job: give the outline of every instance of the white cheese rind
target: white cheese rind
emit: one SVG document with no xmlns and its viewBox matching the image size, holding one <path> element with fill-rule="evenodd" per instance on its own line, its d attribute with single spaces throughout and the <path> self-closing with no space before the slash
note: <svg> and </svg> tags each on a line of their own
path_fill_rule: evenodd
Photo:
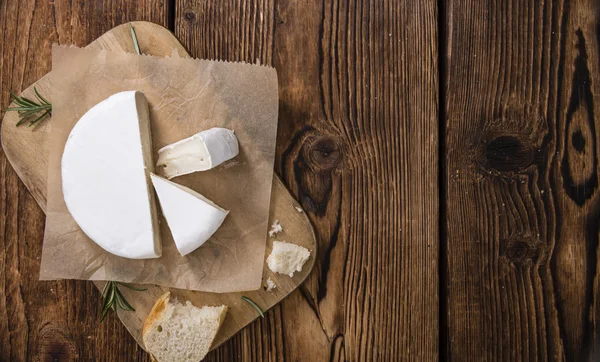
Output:
<svg viewBox="0 0 600 362">
<path fill-rule="evenodd" d="M 170 229 L 177 248 L 180 254 L 184 256 L 190 253 L 205 243 L 217 230 L 221 225 L 229 212 L 223 209 L 207 198 L 193 190 L 153 174 L 151 176 L 154 187 L 158 196 L 163 214 Z"/>
<path fill-rule="evenodd" d="M 159 157 L 157 165 L 162 175 L 169 179 L 178 176 L 200 171 L 205 171 L 215 167 L 239 154 L 239 147 L 237 139 L 233 131 L 225 128 L 212 128 L 198 133 L 190 137 L 164 147 L 159 150 Z"/>
<path fill-rule="evenodd" d="M 273 241 L 273 248 L 271 253 L 267 259 L 267 263 L 271 271 L 276 273 L 285 274 L 291 277 L 293 276 L 294 272 L 300 272 L 303 266 L 310 257 L 310 251 L 302 246 L 285 242 L 277 241 Z"/>
<path fill-rule="evenodd" d="M 116 94 L 99 103 L 82 116 L 72 130 L 65 145 L 61 163 L 62 184 L 65 203 L 73 218 L 87 236 L 108 252 L 125 258 L 138 259 L 155 258 L 161 255 L 161 245 L 154 196 L 149 189 L 148 174 L 153 168 L 151 157 L 151 142 L 147 101 L 142 93 L 133 90 Z"/>
</svg>

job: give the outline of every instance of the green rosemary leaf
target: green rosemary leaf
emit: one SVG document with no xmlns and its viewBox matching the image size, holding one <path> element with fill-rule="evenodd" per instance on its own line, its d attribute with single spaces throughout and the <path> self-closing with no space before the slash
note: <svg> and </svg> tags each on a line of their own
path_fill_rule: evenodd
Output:
<svg viewBox="0 0 600 362">
<path fill-rule="evenodd" d="M 30 99 L 23 96 L 21 96 L 20 99 L 22 101 L 33 106 L 40 106 L 39 104 Z"/>
<path fill-rule="evenodd" d="M 139 291 L 147 291 L 147 288 L 137 288 L 125 283 L 120 282 L 116 282 L 117 284 L 125 287 L 132 290 Z"/>
<path fill-rule="evenodd" d="M 38 113 L 38 111 L 36 110 L 29 110 L 25 111 L 18 111 L 21 118 L 26 118 L 33 115 Z"/>
<path fill-rule="evenodd" d="M 135 310 L 128 302 L 124 297 L 120 290 L 117 288 L 115 288 L 116 293 L 117 297 L 117 302 L 122 309 L 126 310 L 135 311 Z"/>
<path fill-rule="evenodd" d="M 33 103 L 26 102 L 25 100 L 18 96 L 11 90 L 9 88 L 9 92 L 13 101 L 19 105 L 24 106 L 35 106 L 35 104 Z"/>
<path fill-rule="evenodd" d="M 130 30 L 135 50 L 138 55 L 141 54 L 137 38 L 135 31 L 132 25 L 130 23 Z"/>
<path fill-rule="evenodd" d="M 30 122 L 35 119 L 40 117 L 39 112 L 35 111 L 26 111 L 28 112 L 19 113 L 20 121 L 16 124 L 19 125 L 26 122 Z M 43 116 L 47 115 L 45 114 L 46 112 L 43 112 L 45 113 L 41 115 Z"/>
<path fill-rule="evenodd" d="M 3 110 L 7 112 L 10 111 L 16 111 L 20 112 L 29 111 L 38 111 L 41 109 L 38 107 L 10 107 Z"/>
<path fill-rule="evenodd" d="M 37 118 L 35 120 L 31 121 L 29 125 L 30 127 L 35 125 L 42 120 L 47 116 L 49 115 L 50 111 L 48 110 L 41 115 Z"/>
<path fill-rule="evenodd" d="M 105 284 L 101 293 L 101 296 L 104 297 L 107 290 L 109 286 L 110 282 L 111 281 L 107 281 Z"/>
<path fill-rule="evenodd" d="M 104 320 L 110 309 L 111 308 L 104 310 L 103 309 L 99 323 L 100 323 Z"/>
<path fill-rule="evenodd" d="M 20 117 L 20 119 L 17 123 L 16 125 L 19 126 L 22 124 L 27 122 L 32 119 L 32 118 L 34 114 L 32 113 L 33 114 L 29 114 L 23 117 Z M 37 114 L 37 112 L 34 113 Z"/>
<path fill-rule="evenodd" d="M 111 306 L 114 302 L 115 294 L 115 290 L 114 283 L 112 282 L 110 283 L 113 285 L 110 289 L 106 297 L 106 302 L 104 303 L 108 306 Z"/>
<path fill-rule="evenodd" d="M 249 298 L 244 296 L 241 296 L 242 301 L 243 300 L 252 306 L 259 314 L 263 319 L 264 317 L 264 313 L 258 305 L 253 301 Z"/>
<path fill-rule="evenodd" d="M 132 311 L 132 309 L 129 309 L 120 299 L 116 299 L 116 303 L 115 304 L 121 309 L 127 311 Z"/>
<path fill-rule="evenodd" d="M 47 105 L 50 105 L 50 102 L 41 95 L 38 91 L 36 87 L 34 87 L 34 91 L 36 95 L 40 101 Z"/>
</svg>

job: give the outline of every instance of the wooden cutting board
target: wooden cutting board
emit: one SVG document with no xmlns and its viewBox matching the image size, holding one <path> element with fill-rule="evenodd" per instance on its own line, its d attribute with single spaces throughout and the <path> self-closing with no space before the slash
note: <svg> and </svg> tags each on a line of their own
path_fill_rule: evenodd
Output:
<svg viewBox="0 0 600 362">
<path fill-rule="evenodd" d="M 298 203 L 289 193 L 276 174 L 273 181 L 270 211 L 270 221 L 278 219 L 285 230 L 277 237 L 306 247 L 312 251 L 311 257 L 300 273 L 296 273 L 293 278 L 274 274 L 265 266 L 263 273 L 263 283 L 270 277 L 278 287 L 269 293 L 263 288 L 257 291 L 221 294 L 196 292 L 152 286 L 145 286 L 149 291 L 135 292 L 122 287 L 123 293 L 137 311 L 133 312 L 119 311 L 119 318 L 142 347 L 141 328 L 146 317 L 157 298 L 167 291 L 181 300 L 189 300 L 197 306 L 226 304 L 231 309 L 212 348 L 221 344 L 258 317 L 257 312 L 248 304 L 240 299 L 242 295 L 249 297 L 265 311 L 278 303 L 301 284 L 309 274 L 314 266 L 317 248 L 316 238 L 310 222 Z M 1 132 L 1 139 L 5 154 L 19 176 L 44 211 L 46 206 L 47 143 L 51 120 L 46 120 L 36 128 L 24 126 L 16 127 L 17 116 L 13 111 L 4 115 Z M 158 56 L 169 56 L 175 48 L 181 56 L 190 56 L 170 31 L 161 26 L 146 22 L 133 22 L 140 48 L 143 53 Z M 87 46 L 93 49 L 105 49 L 117 52 L 134 52 L 130 31 L 129 24 L 123 24 L 109 31 Z M 34 98 L 33 87 L 51 100 L 49 77 L 46 75 L 21 93 L 29 98 Z M 273 240 L 265 235 L 267 245 L 266 256 L 271 252 Z M 99 289 L 104 286 L 104 282 L 94 282 Z"/>
</svg>

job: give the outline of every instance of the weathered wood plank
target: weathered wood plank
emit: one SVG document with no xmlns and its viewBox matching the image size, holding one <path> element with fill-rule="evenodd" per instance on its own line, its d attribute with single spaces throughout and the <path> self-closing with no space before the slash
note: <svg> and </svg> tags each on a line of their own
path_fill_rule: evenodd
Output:
<svg viewBox="0 0 600 362">
<path fill-rule="evenodd" d="M 176 0 L 175 34 L 195 57 L 267 64 L 277 68 L 280 88 L 280 113 L 276 170 L 308 212 L 318 234 L 321 265 L 303 287 L 294 293 L 263 320 L 258 321 L 211 355 L 211 360 L 381 360 L 436 360 L 438 355 L 438 155 L 437 1 L 396 2 L 336 1 L 277 2 L 273 0 L 251 1 L 212 1 Z"/>
<path fill-rule="evenodd" d="M 39 282 L 38 278 L 45 217 L 34 200 L 24 187 L 0 150 L 0 276 L 0 361 L 49 360 L 71 361 L 77 359 L 85 361 L 98 360 L 124 361 L 148 360 L 146 353 L 142 351 L 119 321 L 111 315 L 103 324 L 98 325 L 99 294 L 93 284 L 79 281 Z M 0 103 L 3 109 L 8 103 L 8 89 L 20 91 L 51 70 L 51 43 L 85 45 L 114 26 L 132 20 L 147 20 L 166 25 L 168 21 L 167 1 L 97 1 L 73 2 L 64 0 L 46 1 L 27 1 L 6 0 L 0 2 Z"/>
<path fill-rule="evenodd" d="M 446 47 L 445 61 L 446 165 L 445 169 L 447 249 L 447 342 L 449 359 L 458 361 L 513 360 L 527 361 L 544 360 L 586 361 L 599 359 L 600 273 L 598 240 L 600 208 L 600 193 L 598 189 L 598 136 L 600 103 L 596 102 L 600 93 L 599 33 L 600 15 L 597 1 L 498 1 L 446 0 L 444 13 Z"/>
</svg>

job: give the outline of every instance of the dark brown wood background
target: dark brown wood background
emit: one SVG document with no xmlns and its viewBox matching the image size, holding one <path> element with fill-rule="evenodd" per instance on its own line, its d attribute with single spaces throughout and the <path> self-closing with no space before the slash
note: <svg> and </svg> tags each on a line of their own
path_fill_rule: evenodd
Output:
<svg viewBox="0 0 600 362">
<path fill-rule="evenodd" d="M 600 119 L 600 2 L 596 0 L 568 1 L 512 0 L 480 1 L 476 0 L 447 0 L 445 4 L 443 91 L 445 135 L 445 194 L 444 203 L 446 223 L 442 275 L 448 357 L 460 361 L 508 360 L 529 361 L 600 361 L 600 280 L 599 245 L 600 191 L 598 187 L 598 167 Z"/>
<path fill-rule="evenodd" d="M 208 357 L 213 361 L 343 361 L 347 360 L 562 361 L 600 360 L 600 299 L 598 154 L 600 105 L 600 5 L 597 0 L 565 1 L 519 0 L 290 1 L 268 0 L 91 0 L 0 0 L 0 106 L 8 105 L 8 89 L 22 90 L 49 71 L 51 43 L 85 45 L 116 25 L 133 20 L 147 20 L 169 27 L 195 57 L 267 64 L 278 70 L 280 106 L 276 170 L 308 213 L 319 237 L 320 261 L 308 281 L 292 295 Z M 38 282 L 44 216 L 0 151 L 0 361 L 118 361 L 149 360 L 113 314 L 98 325 L 99 293 L 91 283 L 79 281 Z"/>
</svg>

